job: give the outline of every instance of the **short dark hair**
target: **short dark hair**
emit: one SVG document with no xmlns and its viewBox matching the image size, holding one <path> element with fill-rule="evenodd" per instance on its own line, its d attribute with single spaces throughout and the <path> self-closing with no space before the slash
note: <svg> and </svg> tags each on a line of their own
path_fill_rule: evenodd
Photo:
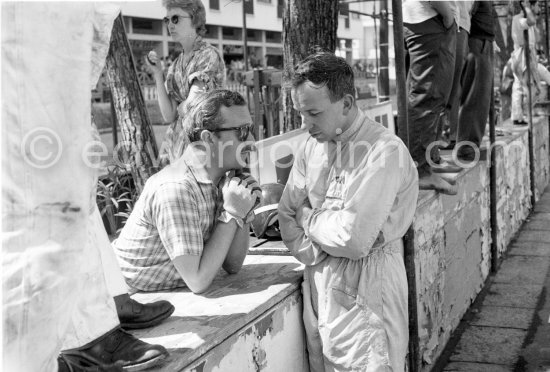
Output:
<svg viewBox="0 0 550 372">
<path fill-rule="evenodd" d="M 307 81 L 309 81 L 316 85 L 325 86 L 328 88 L 330 101 L 333 102 L 341 100 L 347 93 L 355 97 L 354 75 L 352 67 L 348 64 L 344 58 L 338 57 L 332 53 L 323 51 L 319 51 L 310 55 L 296 65 L 294 71 L 291 84 L 293 89 Z"/>
<path fill-rule="evenodd" d="M 194 96 L 192 100 L 185 105 L 183 116 L 184 117 L 182 125 L 184 132 L 191 142 L 200 140 L 200 132 L 205 129 L 210 130 L 218 128 L 222 123 L 222 118 L 220 114 L 220 109 L 222 105 L 226 107 L 237 106 L 245 106 L 246 102 L 243 97 L 237 92 L 224 89 L 216 89 L 205 93 L 201 93 Z"/>
</svg>

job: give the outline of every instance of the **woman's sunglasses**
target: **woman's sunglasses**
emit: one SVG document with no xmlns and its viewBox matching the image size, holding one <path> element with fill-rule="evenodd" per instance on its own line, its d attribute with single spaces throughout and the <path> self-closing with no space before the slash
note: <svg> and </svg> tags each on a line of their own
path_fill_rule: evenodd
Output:
<svg viewBox="0 0 550 372">
<path fill-rule="evenodd" d="M 174 15 L 169 18 L 167 17 L 162 18 L 165 25 L 169 25 L 170 22 L 172 22 L 172 24 L 177 25 L 179 22 L 180 18 L 192 18 L 188 16 Z"/>
<path fill-rule="evenodd" d="M 254 125 L 253 123 L 249 123 L 236 127 L 221 128 L 209 129 L 210 132 L 236 131 L 238 131 L 237 135 L 240 142 L 245 142 L 248 138 L 249 134 L 252 134 L 254 137 Z M 196 132 L 201 131 L 204 129 L 198 129 L 197 127 Z"/>
</svg>

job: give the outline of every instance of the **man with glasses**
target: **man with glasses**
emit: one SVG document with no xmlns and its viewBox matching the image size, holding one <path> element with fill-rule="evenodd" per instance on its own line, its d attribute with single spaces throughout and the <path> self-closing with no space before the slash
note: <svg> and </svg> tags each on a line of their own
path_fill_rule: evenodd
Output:
<svg viewBox="0 0 550 372">
<path fill-rule="evenodd" d="M 120 236 L 113 244 L 123 275 L 133 291 L 157 291 L 187 286 L 193 293 L 201 293 L 207 289 L 222 266 L 229 273 L 236 273 L 241 267 L 249 246 L 249 224 L 253 215 L 252 210 L 260 202 L 261 190 L 255 180 L 249 175 L 241 174 L 248 154 L 253 148 L 252 120 L 244 99 L 240 94 L 226 90 L 214 90 L 200 95 L 186 106 L 183 124 L 183 131 L 190 141 L 182 156 L 148 180 Z"/>
</svg>

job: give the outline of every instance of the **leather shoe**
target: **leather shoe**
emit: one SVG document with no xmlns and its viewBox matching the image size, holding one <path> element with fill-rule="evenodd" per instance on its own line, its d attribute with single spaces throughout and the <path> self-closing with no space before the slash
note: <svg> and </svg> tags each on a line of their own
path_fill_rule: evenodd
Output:
<svg viewBox="0 0 550 372">
<path fill-rule="evenodd" d="M 134 300 L 128 294 L 125 294 L 114 297 L 118 315 L 122 328 L 127 329 L 140 329 L 154 326 L 160 323 L 174 312 L 175 308 L 170 302 L 163 300 L 147 304 L 142 304 Z"/>
<path fill-rule="evenodd" d="M 98 365 L 91 362 L 78 356 L 72 355 L 66 355 L 62 353 L 58 357 L 58 372 L 123 372 L 123 368 L 119 365 L 113 364 L 108 365 L 104 364 Z"/>
<path fill-rule="evenodd" d="M 165 358 L 168 354 L 167 350 L 163 347 L 159 345 L 152 345 L 144 342 L 136 338 L 119 327 L 118 327 L 95 340 L 81 347 L 74 349 L 65 350 L 60 353 L 64 356 L 76 358 L 89 364 L 97 366 L 108 365 L 115 365 L 121 367 L 123 371 L 139 371 L 155 365 Z"/>
</svg>

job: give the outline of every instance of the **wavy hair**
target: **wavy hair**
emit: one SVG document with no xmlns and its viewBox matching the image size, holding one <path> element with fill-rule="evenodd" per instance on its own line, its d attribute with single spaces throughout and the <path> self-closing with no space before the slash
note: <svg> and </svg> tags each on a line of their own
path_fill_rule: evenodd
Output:
<svg viewBox="0 0 550 372">
<path fill-rule="evenodd" d="M 167 9 L 175 8 L 179 8 L 188 13 L 191 17 L 193 26 L 195 27 L 196 31 L 199 36 L 204 36 L 206 33 L 206 15 L 205 8 L 201 0 L 162 0 L 162 5 Z"/>
<path fill-rule="evenodd" d="M 209 130 L 218 128 L 222 123 L 222 118 L 220 114 L 220 110 L 222 105 L 226 107 L 237 106 L 245 106 L 246 102 L 243 97 L 237 92 L 224 89 L 216 89 L 208 92 L 199 94 L 190 101 L 185 106 L 183 115 L 184 119 L 182 125 L 184 133 L 191 143 L 200 140 L 200 132 L 205 129 Z"/>
<path fill-rule="evenodd" d="M 344 58 L 338 57 L 332 53 L 324 51 L 317 51 L 298 63 L 295 67 L 291 82 L 293 90 L 308 80 L 319 87 L 326 86 L 328 89 L 331 102 L 335 102 L 341 99 L 347 94 L 355 96 L 354 74 L 352 68 Z"/>
</svg>

